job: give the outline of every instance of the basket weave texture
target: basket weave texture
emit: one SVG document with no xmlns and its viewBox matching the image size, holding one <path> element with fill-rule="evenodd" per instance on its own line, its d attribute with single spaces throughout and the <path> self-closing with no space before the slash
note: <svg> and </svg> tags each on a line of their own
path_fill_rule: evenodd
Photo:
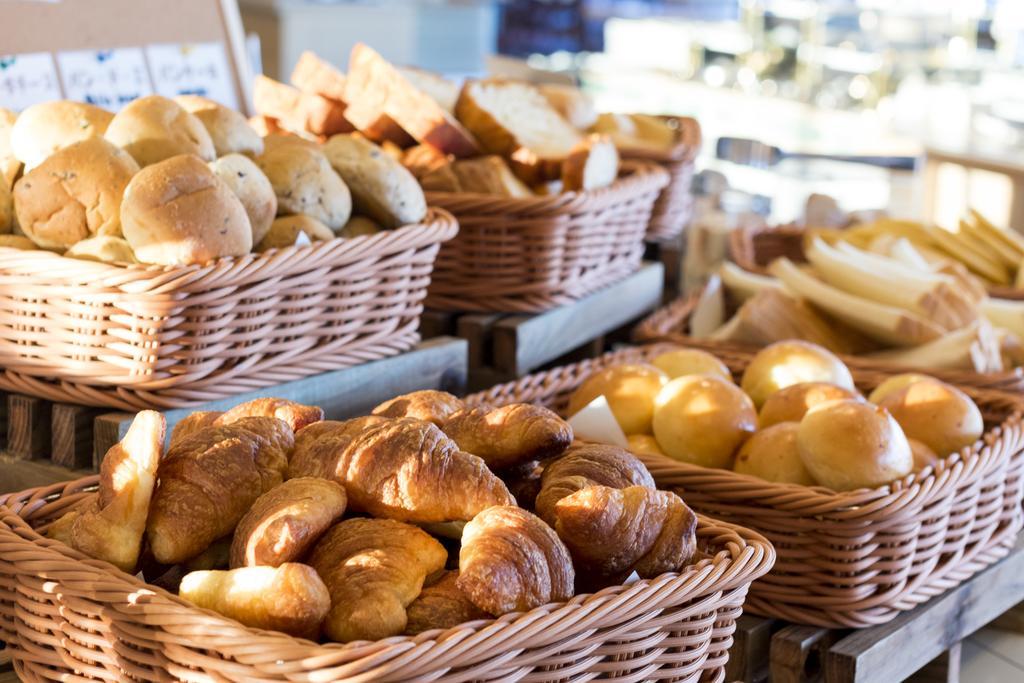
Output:
<svg viewBox="0 0 1024 683">
<path fill-rule="evenodd" d="M 865 627 L 885 622 L 961 582 L 1008 553 L 1022 524 L 1021 500 L 1024 439 L 1018 397 L 1005 393 L 963 388 L 979 406 L 986 420 L 986 433 L 979 443 L 890 485 L 847 492 L 771 482 L 726 470 L 705 468 L 656 456 L 641 456 L 661 488 L 675 488 L 696 511 L 762 532 L 775 548 L 779 558 L 771 572 L 753 584 L 746 608 L 753 613 L 824 627 Z M 469 401 L 499 404 L 522 401 L 540 403 L 564 412 L 569 394 L 593 372 L 608 365 L 649 360 L 676 345 L 658 344 L 607 354 L 599 358 L 528 376 L 472 396 Z M 885 380 L 886 374 L 854 370 L 855 383 L 865 391 Z M 718 354 L 738 377 L 752 356 L 748 353 Z"/>
<path fill-rule="evenodd" d="M 701 517 L 696 534 L 705 557 L 679 574 L 664 575 L 493 620 L 470 622 L 452 629 L 372 642 L 320 645 L 279 633 L 247 628 L 212 612 L 198 609 L 179 598 L 39 534 L 47 524 L 84 501 L 99 479 L 92 477 L 0 497 L 0 640 L 6 641 L 17 672 L 25 681 L 75 680 L 208 681 L 441 681 L 587 681 L 597 678 L 614 681 L 665 680 L 721 683 L 736 620 L 751 581 L 768 570 L 775 558 L 771 546 L 756 533 Z"/>
<path fill-rule="evenodd" d="M 439 244 L 454 237 L 459 226 L 445 210 L 432 209 L 423 223 L 369 236 L 322 242 L 187 267 L 119 266 L 64 257 L 48 252 L 0 248 L 0 389 L 60 401 L 125 409 L 184 407 L 399 353 L 418 342 L 418 321 Z"/>
<path fill-rule="evenodd" d="M 625 162 L 619 179 L 609 187 L 589 192 L 569 192 L 556 195 L 521 198 L 499 198 L 488 194 L 428 192 L 428 203 L 449 210 L 459 220 L 459 234 L 443 246 L 437 260 L 427 299 L 427 307 L 439 310 L 489 312 L 540 312 L 573 302 L 604 287 L 616 283 L 639 268 L 644 250 L 644 236 L 655 200 L 668 182 L 668 173 L 657 165 Z"/>
</svg>

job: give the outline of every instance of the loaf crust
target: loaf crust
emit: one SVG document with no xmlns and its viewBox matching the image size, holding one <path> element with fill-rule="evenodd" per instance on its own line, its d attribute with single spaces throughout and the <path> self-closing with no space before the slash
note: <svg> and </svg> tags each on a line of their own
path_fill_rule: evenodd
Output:
<svg viewBox="0 0 1024 683">
<path fill-rule="evenodd" d="M 194 155 L 207 162 L 212 161 L 216 156 L 213 141 L 201 121 L 172 100 L 158 95 L 152 95 L 133 100 L 112 118 L 105 134 L 106 139 L 129 153 L 141 167 L 145 167 L 184 154 Z"/>
</svg>

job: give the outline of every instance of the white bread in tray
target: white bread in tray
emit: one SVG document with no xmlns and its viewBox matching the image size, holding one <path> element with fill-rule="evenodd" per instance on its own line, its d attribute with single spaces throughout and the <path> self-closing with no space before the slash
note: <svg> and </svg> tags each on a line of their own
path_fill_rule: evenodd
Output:
<svg viewBox="0 0 1024 683">
<path fill-rule="evenodd" d="M 473 134 L 487 152 L 504 156 L 509 159 L 513 170 L 525 183 L 533 185 L 561 178 L 563 163 L 583 139 L 582 135 L 557 112 L 539 90 L 529 83 L 500 79 L 485 79 L 467 82 L 463 87 L 456 105 L 456 116 Z"/>
<path fill-rule="evenodd" d="M 561 180 L 564 191 L 586 191 L 598 189 L 612 184 L 617 179 L 619 164 L 619 154 L 614 144 L 608 137 L 594 134 L 587 137 L 574 148 L 563 164 Z"/>
<path fill-rule="evenodd" d="M 312 93 L 340 102 L 344 102 L 345 77 L 342 72 L 310 51 L 303 51 L 290 77 L 291 84 L 303 92 Z"/>
<path fill-rule="evenodd" d="M 458 157 L 473 156 L 480 151 L 473 137 L 439 104 L 428 94 L 419 89 L 374 50 L 362 44 L 358 44 L 352 49 L 345 89 L 345 99 L 348 104 L 346 115 L 356 128 L 372 139 L 379 139 L 374 133 L 389 121 L 397 125 L 416 141 L 430 145 L 443 152 Z M 407 142 L 387 137 L 400 146 L 405 147 Z"/>
</svg>

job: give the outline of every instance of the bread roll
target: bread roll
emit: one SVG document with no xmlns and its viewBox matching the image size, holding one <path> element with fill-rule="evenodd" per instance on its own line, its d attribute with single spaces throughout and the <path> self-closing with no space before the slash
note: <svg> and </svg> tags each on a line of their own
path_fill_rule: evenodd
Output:
<svg viewBox="0 0 1024 683">
<path fill-rule="evenodd" d="M 910 446 L 913 458 L 913 469 L 917 471 L 929 466 L 935 466 L 941 458 L 935 452 L 922 442 L 916 439 L 908 438 L 908 442 Z"/>
<path fill-rule="evenodd" d="M 747 440 L 738 451 L 733 469 L 738 473 L 751 475 L 769 481 L 813 486 L 816 482 L 804 465 L 797 447 L 797 435 L 799 428 L 799 422 L 782 422 L 760 430 Z"/>
<path fill-rule="evenodd" d="M 331 165 L 350 189 L 354 206 L 357 211 L 372 218 L 385 228 L 393 228 L 421 221 L 426 216 L 427 206 L 423 191 L 413 175 L 398 161 L 371 142 L 357 135 L 335 135 L 328 140 L 323 149 L 324 153 Z"/>
<path fill-rule="evenodd" d="M 628 445 L 628 450 L 636 454 L 661 455 L 665 455 L 655 438 L 648 434 L 632 434 L 627 437 Z"/>
<path fill-rule="evenodd" d="M 6 184 L 0 181 L 0 234 L 8 234 L 13 230 L 14 222 L 14 210 L 12 193 Z"/>
<path fill-rule="evenodd" d="M 11 248 L 25 250 L 34 250 L 41 248 L 28 238 L 20 235 L 0 235 L 0 248 Z"/>
<path fill-rule="evenodd" d="M 138 263 L 135 255 L 127 241 L 122 237 L 106 235 L 98 235 L 75 243 L 65 252 L 64 256 L 74 258 L 111 263 Z"/>
<path fill-rule="evenodd" d="M 124 149 L 143 167 L 151 165 L 178 155 L 193 154 L 205 161 L 212 161 L 216 156 L 213 143 L 207 130 L 199 120 L 172 100 L 158 95 L 151 95 L 134 100 L 115 115 L 106 131 L 107 140 Z"/>
<path fill-rule="evenodd" d="M 908 437 L 920 441 L 940 457 L 944 457 L 971 445 L 980 438 L 984 430 L 984 422 L 978 407 L 964 392 L 953 386 L 931 378 L 916 381 L 881 400 L 879 405 L 887 409 L 901 426 Z"/>
<path fill-rule="evenodd" d="M 703 350 L 682 348 L 662 353 L 653 359 L 652 364 L 664 372 L 670 380 L 682 376 L 696 374 L 703 374 L 716 375 L 732 382 L 732 375 L 727 366 L 714 355 Z"/>
<path fill-rule="evenodd" d="M 368 235 L 372 235 L 382 231 L 382 228 L 371 219 L 361 216 L 352 216 L 342 229 L 339 231 L 338 236 L 344 238 L 351 238 Z"/>
<path fill-rule="evenodd" d="M 17 117 L 15 113 L 7 109 L 0 107 L 0 185 L 3 189 L 10 190 L 21 168 L 21 163 L 15 156 L 11 142 L 11 132 Z"/>
<path fill-rule="evenodd" d="M 810 408 L 830 400 L 847 399 L 860 399 L 859 395 L 852 391 L 835 385 L 822 382 L 807 382 L 789 386 L 770 395 L 761 408 L 759 415 L 759 424 L 762 429 L 783 422 L 799 422 Z"/>
<path fill-rule="evenodd" d="M 910 446 L 903 431 L 887 410 L 861 401 L 846 399 L 823 403 L 811 409 L 800 423 L 797 435 L 797 446 L 800 457 L 811 476 L 821 485 L 839 491 L 882 486 L 909 474 L 913 468 L 913 458 Z"/>
<path fill-rule="evenodd" d="M 267 144 L 264 153 L 255 160 L 270 181 L 278 198 L 278 215 L 305 214 L 317 219 L 334 231 L 340 230 L 350 218 L 352 207 L 352 197 L 348 187 L 334 170 L 319 149 L 291 141 Z"/>
<path fill-rule="evenodd" d="M 268 232 L 255 248 L 258 253 L 271 249 L 288 247 L 294 245 L 300 233 L 304 233 L 311 242 L 324 241 L 334 239 L 335 235 L 328 227 L 313 217 L 303 214 L 284 216 L 274 219 Z"/>
<path fill-rule="evenodd" d="M 851 374 L 843 362 L 827 349 L 812 343 L 796 340 L 789 340 L 772 344 L 759 351 L 749 363 L 742 377 L 741 386 L 759 408 L 773 392 L 792 385 L 807 382 L 826 382 L 851 390 L 855 389 Z"/>
<path fill-rule="evenodd" d="M 454 161 L 446 170 L 438 170 L 424 178 L 424 183 L 443 183 L 450 172 L 455 180 L 455 186 L 449 189 L 453 191 L 496 195 L 502 197 L 531 197 L 534 193 L 511 170 L 503 158 L 495 154 L 481 157 Z"/>
<path fill-rule="evenodd" d="M 873 403 L 878 404 L 888 396 L 901 390 L 919 381 L 933 379 L 927 375 L 916 373 L 902 373 L 888 378 L 876 387 L 869 395 L 868 400 Z"/>
<path fill-rule="evenodd" d="M 103 136 L 114 115 L 96 106 L 65 100 L 58 100 L 33 105 L 24 110 L 14 123 L 10 133 L 10 143 L 14 156 L 30 169 L 36 166 L 56 151 L 71 144 L 90 138 Z"/>
<path fill-rule="evenodd" d="M 269 232 L 277 212 L 277 198 L 269 180 L 259 167 L 249 158 L 240 154 L 228 154 L 210 163 L 211 170 L 228 186 L 241 202 L 248 217 L 252 232 L 252 242 L 257 245 Z"/>
<path fill-rule="evenodd" d="M 217 157 L 235 153 L 255 156 L 263 153 L 263 142 L 259 135 L 242 114 L 207 98 L 193 95 L 183 95 L 175 98 L 175 102 L 198 119 L 210 136 Z"/>
<path fill-rule="evenodd" d="M 119 235 L 121 231 L 120 210 L 125 189 L 139 167 L 128 154 L 99 137 L 77 142 L 60 149 L 17 181 L 14 191 L 14 202 L 19 224 L 27 236 L 42 247 L 65 249 L 79 241 L 95 235 Z"/>
<path fill-rule="evenodd" d="M 605 396 L 613 414 L 625 434 L 650 433 L 654 409 L 654 400 L 667 380 L 665 374 L 653 366 L 642 364 L 626 364 L 608 367 L 590 376 L 570 397 L 568 410 L 570 415 L 575 414 L 599 396 Z"/>
<path fill-rule="evenodd" d="M 736 451 L 757 428 L 757 416 L 752 401 L 735 385 L 717 376 L 691 375 L 677 378 L 669 382 L 656 397 L 653 419 L 653 431 L 658 443 L 666 455 L 675 459 L 706 467 L 719 468 L 731 468 Z"/>
<path fill-rule="evenodd" d="M 127 186 L 121 208 L 122 231 L 140 262 L 167 265 L 180 265 L 202 263 L 225 256 L 241 256 L 250 252 L 252 247 L 252 232 L 244 207 L 228 186 L 195 155 L 180 155 L 148 166 L 138 173 Z"/>
</svg>

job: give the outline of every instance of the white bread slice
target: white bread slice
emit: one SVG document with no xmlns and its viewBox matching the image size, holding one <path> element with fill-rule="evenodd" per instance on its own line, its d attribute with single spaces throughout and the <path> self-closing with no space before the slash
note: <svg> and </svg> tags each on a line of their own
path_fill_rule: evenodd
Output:
<svg viewBox="0 0 1024 683">
<path fill-rule="evenodd" d="M 398 68 L 399 73 L 407 79 L 413 86 L 431 97 L 449 114 L 454 114 L 454 108 L 461 88 L 455 83 L 434 72 L 420 68 L 407 66 Z"/>
<path fill-rule="evenodd" d="M 617 179 L 619 166 L 619 154 L 614 144 L 607 136 L 591 135 L 576 146 L 563 164 L 562 171 L 563 191 L 586 191 L 599 189 L 610 185 Z"/>
<path fill-rule="evenodd" d="M 530 83 L 498 79 L 468 81 L 463 87 L 456 105 L 456 116 L 476 136 L 485 151 L 509 158 L 514 172 L 526 183 L 533 185 L 560 178 L 562 163 L 583 138 L 550 104 L 541 92 Z"/>
<path fill-rule="evenodd" d="M 379 129 L 383 118 L 391 120 L 415 140 L 432 146 L 447 154 L 463 158 L 480 152 L 475 140 L 449 113 L 430 96 L 417 88 L 391 64 L 366 45 L 358 44 L 352 49 L 345 89 L 345 100 L 348 104 L 346 114 L 356 127 L 365 133 Z M 409 145 L 393 139 L 396 144 L 404 147 Z"/>
<path fill-rule="evenodd" d="M 290 83 L 303 92 L 313 93 L 338 101 L 344 102 L 345 75 L 332 65 L 310 51 L 303 51 L 291 75 Z"/>
<path fill-rule="evenodd" d="M 533 197 L 533 192 L 514 175 L 503 158 L 496 155 L 489 155 L 484 157 L 455 161 L 451 168 L 458 180 L 459 190 L 463 192 L 490 194 L 507 198 Z"/>
<path fill-rule="evenodd" d="M 567 121 L 577 129 L 585 131 L 595 124 L 599 118 L 592 99 L 576 86 L 558 83 L 542 83 L 536 85 L 548 101 Z"/>
<path fill-rule="evenodd" d="M 315 135 L 326 136 L 353 131 L 353 126 L 346 117 L 344 104 L 313 93 L 307 93 L 259 74 L 255 80 L 253 94 L 255 108 L 258 114 L 275 119 L 282 126 L 295 133 L 307 132 Z"/>
</svg>

